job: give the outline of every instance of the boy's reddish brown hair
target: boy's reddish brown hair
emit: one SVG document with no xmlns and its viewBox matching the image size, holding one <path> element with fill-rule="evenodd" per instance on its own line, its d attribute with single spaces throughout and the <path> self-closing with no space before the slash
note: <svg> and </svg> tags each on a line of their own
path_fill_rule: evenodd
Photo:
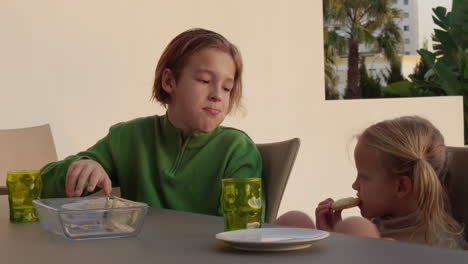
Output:
<svg viewBox="0 0 468 264">
<path fill-rule="evenodd" d="M 170 103 L 170 96 L 162 87 L 162 76 L 165 69 L 170 69 L 177 81 L 190 56 L 195 53 L 205 48 L 216 48 L 231 55 L 234 61 L 236 68 L 234 79 L 234 85 L 230 97 L 228 112 L 239 107 L 242 95 L 242 75 L 243 65 L 241 56 L 236 46 L 221 35 L 215 32 L 209 30 L 198 28 L 185 31 L 174 38 L 165 49 L 158 62 L 155 73 L 155 78 L 152 95 L 152 99 L 157 101 L 165 107 Z"/>
</svg>

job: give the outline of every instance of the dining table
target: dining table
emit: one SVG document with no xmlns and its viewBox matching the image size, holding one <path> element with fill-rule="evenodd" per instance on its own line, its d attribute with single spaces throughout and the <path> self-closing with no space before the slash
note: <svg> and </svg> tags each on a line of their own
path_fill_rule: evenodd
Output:
<svg viewBox="0 0 468 264">
<path fill-rule="evenodd" d="M 248 264 L 301 263 L 313 264 L 318 263 L 332 264 L 345 263 L 381 263 L 385 264 L 420 263 L 430 264 L 461 263 L 468 263 L 468 251 L 462 250 L 441 248 L 395 241 L 359 237 L 331 232 L 327 238 L 317 241 L 307 248 L 298 250 L 286 251 L 261 252 L 238 250 L 215 238 L 216 234 L 224 231 L 224 221 L 222 217 L 158 208 L 149 208 L 140 233 L 136 237 L 89 240 L 69 240 L 64 237 L 49 232 L 42 228 L 39 222 L 13 223 L 9 221 L 9 209 L 7 195 L 0 195 L 0 262 L 7 264 L 18 263 L 79 264 L 90 263 L 129 264 L 152 263 L 228 263 Z M 262 228 L 278 227 L 271 224 L 264 224 Z"/>
</svg>

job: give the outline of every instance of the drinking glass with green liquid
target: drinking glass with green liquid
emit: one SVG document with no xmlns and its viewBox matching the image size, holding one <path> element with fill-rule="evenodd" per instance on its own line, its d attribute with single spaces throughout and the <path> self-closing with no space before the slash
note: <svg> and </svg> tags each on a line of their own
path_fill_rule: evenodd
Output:
<svg viewBox="0 0 468 264">
<path fill-rule="evenodd" d="M 28 222 L 37 221 L 38 217 L 35 211 L 32 201 L 39 198 L 42 190 L 42 183 L 40 171 L 32 171 L 10 171 L 7 175 L 7 186 L 9 195 L 8 198 L 9 202 L 10 218 L 10 222 Z"/>
<path fill-rule="evenodd" d="M 222 180 L 222 190 L 221 201 L 224 213 L 225 225 L 225 231 L 228 231 L 242 229 L 259 228 L 261 226 L 262 210 L 262 184 L 260 178 L 228 178 Z"/>
</svg>

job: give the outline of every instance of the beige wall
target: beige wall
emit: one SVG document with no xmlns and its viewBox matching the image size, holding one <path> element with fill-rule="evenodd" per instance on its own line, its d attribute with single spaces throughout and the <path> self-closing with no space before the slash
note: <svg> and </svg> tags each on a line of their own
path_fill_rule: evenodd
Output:
<svg viewBox="0 0 468 264">
<path fill-rule="evenodd" d="M 405 99 L 337 101 L 324 101 L 322 53 L 321 1 L 299 0 L 289 1 L 255 0 L 230 1 L 210 0 L 151 1 L 83 0 L 44 1 L 3 0 L 0 14 L 0 128 L 26 127 L 46 123 L 51 123 L 59 156 L 64 157 L 86 148 L 105 135 L 109 126 L 117 122 L 164 112 L 162 108 L 149 101 L 151 86 L 155 64 L 162 50 L 172 37 L 184 30 L 193 27 L 205 27 L 222 33 L 240 47 L 245 61 L 245 110 L 226 120 L 225 124 L 238 127 L 249 133 L 255 141 L 260 143 L 300 137 L 302 141 L 301 149 L 279 212 L 299 208 L 312 214 L 317 202 L 329 196 L 337 198 L 355 194 L 350 187 L 355 174 L 352 156 L 353 136 L 373 122 L 401 115 L 416 114 L 429 118 L 441 129 L 449 145 L 462 145 L 462 98 L 456 97 Z"/>
</svg>

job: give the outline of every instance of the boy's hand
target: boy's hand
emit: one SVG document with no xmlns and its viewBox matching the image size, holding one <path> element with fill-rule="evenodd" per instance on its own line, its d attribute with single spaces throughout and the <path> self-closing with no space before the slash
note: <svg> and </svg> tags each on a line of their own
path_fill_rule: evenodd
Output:
<svg viewBox="0 0 468 264">
<path fill-rule="evenodd" d="M 109 177 L 103 167 L 96 161 L 87 159 L 83 159 L 74 162 L 69 166 L 66 177 L 65 189 L 67 196 L 81 196 L 86 183 L 88 183 L 87 189 L 88 193 L 94 191 L 95 187 L 97 186 L 101 188 L 106 196 L 109 196 L 111 191 L 112 186 L 111 181 Z"/>
<path fill-rule="evenodd" d="M 316 209 L 315 213 L 316 215 L 316 221 L 317 229 L 323 230 L 326 231 L 333 231 L 333 230 L 335 226 L 338 222 L 342 221 L 341 212 L 343 210 L 334 210 L 330 207 L 334 201 L 330 198 L 329 198 L 325 200 L 321 202 L 320 202 Z"/>
</svg>

